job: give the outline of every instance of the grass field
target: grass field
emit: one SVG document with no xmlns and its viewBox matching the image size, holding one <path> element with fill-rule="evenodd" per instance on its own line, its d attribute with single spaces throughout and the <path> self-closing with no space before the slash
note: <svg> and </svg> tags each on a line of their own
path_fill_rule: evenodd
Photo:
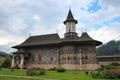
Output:
<svg viewBox="0 0 120 80">
<path fill-rule="evenodd" d="M 0 76 L 0 80 L 16 80 L 16 78 L 10 77 L 6 77 Z M 17 78 L 17 80 L 32 80 L 30 79 L 29 79 Z"/>
<path fill-rule="evenodd" d="M 94 79 L 89 75 L 91 74 L 87 75 L 86 75 L 84 71 L 67 71 L 63 73 L 59 73 L 55 71 L 46 71 L 46 74 L 45 75 L 35 76 L 31 76 L 34 78 L 38 78 L 43 79 L 41 78 L 51 79 L 66 80 L 105 80 L 103 79 Z M 3 69 L 1 70 L 0 71 L 0 75 L 6 75 L 19 76 L 28 77 L 30 76 L 26 76 L 26 71 L 24 70 L 16 70 L 12 71 L 8 69 Z M 4 76 L 0 77 L 0 80 L 14 80 L 17 78 L 13 78 L 3 77 Z M 23 79 L 19 78 L 16 80 L 37 80 L 35 79 Z"/>
</svg>

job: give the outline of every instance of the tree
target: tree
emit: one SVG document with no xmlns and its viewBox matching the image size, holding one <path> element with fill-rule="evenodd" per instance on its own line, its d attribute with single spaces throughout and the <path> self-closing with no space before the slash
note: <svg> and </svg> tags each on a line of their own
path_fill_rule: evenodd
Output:
<svg viewBox="0 0 120 80">
<path fill-rule="evenodd" d="M 120 55 L 120 40 L 118 41 L 112 40 L 108 42 L 109 43 L 104 44 L 96 49 L 97 53 L 97 55 L 101 55 L 99 56 L 106 55 Z"/>
<path fill-rule="evenodd" d="M 4 61 L 1 65 L 2 68 L 10 68 L 11 66 L 11 60 L 10 56 L 6 56 L 5 60 Z"/>
</svg>

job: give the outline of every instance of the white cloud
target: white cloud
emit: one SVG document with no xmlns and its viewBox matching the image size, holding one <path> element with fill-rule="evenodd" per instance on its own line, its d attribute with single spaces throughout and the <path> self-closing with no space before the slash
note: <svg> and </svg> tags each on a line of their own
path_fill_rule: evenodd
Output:
<svg viewBox="0 0 120 80">
<path fill-rule="evenodd" d="M 12 42 L 19 43 L 23 41 L 24 39 L 25 38 L 15 35 L 16 34 L 13 35 L 3 30 L 0 30 L 0 41 L 1 39 L 0 44 L 0 45 L 4 45 L 9 43 Z M 1 41 L 2 41 L 3 42 L 1 42 Z"/>
<path fill-rule="evenodd" d="M 58 24 L 57 31 L 58 33 L 61 38 L 65 37 L 64 36 L 65 31 L 66 33 L 66 26 L 64 24 L 60 24 L 59 26 Z"/>
<path fill-rule="evenodd" d="M 101 41 L 104 43 L 105 43 L 111 40 L 119 40 L 120 39 L 120 35 L 119 32 L 117 32 L 115 28 L 111 28 L 107 26 L 104 26 L 99 29 L 98 30 L 89 32 L 90 36 L 94 39 Z"/>
<path fill-rule="evenodd" d="M 77 1 L 71 0 L 71 5 L 75 10 L 75 6 L 77 10 L 78 9 L 82 8 L 87 9 L 90 3 L 91 3 L 95 0 L 75 0 Z"/>
<path fill-rule="evenodd" d="M 0 45 L 0 51 L 6 52 L 7 53 L 11 53 L 16 51 L 16 49 L 11 48 L 11 44 L 12 44 L 12 47 L 14 43 L 10 43 L 10 44 L 4 45 Z"/>
<path fill-rule="evenodd" d="M 100 5 L 103 5 L 103 7 L 109 6 L 120 7 L 120 0 L 99 0 Z"/>
<path fill-rule="evenodd" d="M 10 53 L 17 50 L 14 49 L 10 47 L 17 45 L 21 43 L 25 40 L 25 37 L 14 35 L 16 34 L 13 35 L 9 33 L 6 31 L 0 29 L 0 51 L 4 51 L 8 53 Z"/>
<path fill-rule="evenodd" d="M 20 32 L 26 28 L 28 24 L 27 24 L 22 20 L 24 19 L 16 18 L 18 17 L 15 18 L 12 20 L 9 19 L 7 26 L 9 26 L 7 28 L 12 31 L 16 33 L 17 32 L 18 33 L 22 33 Z"/>
<path fill-rule="evenodd" d="M 35 14 L 34 16 L 33 14 L 33 19 L 37 21 L 40 21 L 40 19 L 39 15 Z"/>
<path fill-rule="evenodd" d="M 40 22 L 35 22 L 33 25 L 31 31 L 30 29 L 30 33 L 33 35 L 31 36 L 36 35 L 49 34 L 56 33 L 56 31 L 57 29 L 49 27 L 42 26 L 44 25 L 39 23 Z"/>
</svg>

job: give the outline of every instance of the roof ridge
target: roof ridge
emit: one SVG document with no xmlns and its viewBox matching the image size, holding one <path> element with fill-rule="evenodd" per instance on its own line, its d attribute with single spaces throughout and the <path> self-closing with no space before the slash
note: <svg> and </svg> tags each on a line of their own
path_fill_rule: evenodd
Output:
<svg viewBox="0 0 120 80">
<path fill-rule="evenodd" d="M 57 34 L 59 37 L 58 33 L 51 33 L 53 34 L 44 34 L 31 36 L 29 37 L 33 37 L 44 36 L 52 35 L 56 35 Z"/>
</svg>

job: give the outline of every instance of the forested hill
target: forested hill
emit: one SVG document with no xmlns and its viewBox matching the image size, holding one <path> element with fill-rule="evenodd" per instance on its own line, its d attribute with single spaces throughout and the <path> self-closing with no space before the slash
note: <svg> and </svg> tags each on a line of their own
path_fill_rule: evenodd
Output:
<svg viewBox="0 0 120 80">
<path fill-rule="evenodd" d="M 8 54 L 2 51 L 0 51 L 0 56 L 7 56 Z"/>
<path fill-rule="evenodd" d="M 97 54 L 98 56 L 107 55 L 120 55 L 120 40 L 118 41 L 113 40 L 109 42 L 105 44 L 104 44 L 96 49 Z"/>
</svg>

